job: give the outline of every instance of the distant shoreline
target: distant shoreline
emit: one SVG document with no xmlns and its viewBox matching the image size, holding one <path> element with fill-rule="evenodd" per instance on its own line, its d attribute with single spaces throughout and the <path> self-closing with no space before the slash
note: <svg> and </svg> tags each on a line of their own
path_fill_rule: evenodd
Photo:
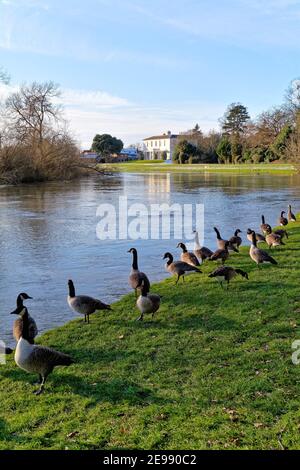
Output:
<svg viewBox="0 0 300 470">
<path fill-rule="evenodd" d="M 112 163 L 99 165 L 98 168 L 116 172 L 175 172 L 180 173 L 184 172 L 215 173 L 221 173 L 258 174 L 265 173 L 283 175 L 291 175 L 299 173 L 299 168 L 295 165 L 287 163 L 275 164 L 228 164 L 185 164 L 181 165 L 177 164 L 169 164 L 152 161 L 142 161 L 140 162 L 128 162 L 112 164 Z"/>
</svg>

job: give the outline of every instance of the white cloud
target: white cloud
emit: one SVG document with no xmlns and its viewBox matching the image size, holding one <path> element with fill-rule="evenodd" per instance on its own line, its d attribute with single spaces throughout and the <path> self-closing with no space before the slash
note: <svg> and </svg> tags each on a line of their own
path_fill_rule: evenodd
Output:
<svg viewBox="0 0 300 470">
<path fill-rule="evenodd" d="M 93 138 L 96 133 L 109 133 L 122 139 L 127 144 L 135 143 L 150 135 L 168 131 L 179 132 L 190 128 L 197 122 L 204 131 L 208 131 L 214 128 L 218 128 L 218 119 L 223 113 L 225 108 L 224 104 L 216 105 L 205 103 L 190 102 L 192 103 L 174 103 L 161 106 L 139 105 L 132 103 L 125 106 L 98 107 L 98 109 L 92 109 L 88 106 L 72 107 L 66 107 L 66 116 L 70 123 L 70 128 L 74 130 L 77 138 L 81 143 L 82 147 L 89 148 Z"/>
<path fill-rule="evenodd" d="M 62 103 L 67 107 L 76 107 L 93 109 L 98 108 L 124 107 L 129 105 L 128 100 L 110 94 L 106 92 L 100 91 L 74 90 L 75 89 L 64 89 L 62 92 Z"/>
<path fill-rule="evenodd" d="M 133 103 L 124 98 L 116 96 L 100 90 L 90 90 L 62 89 L 62 94 L 58 101 L 63 105 L 66 118 L 69 122 L 69 126 L 75 137 L 83 148 L 89 148 L 95 133 L 109 133 L 120 138 L 127 144 L 135 143 L 150 135 L 167 131 L 178 132 L 188 129 L 197 122 L 205 132 L 218 127 L 218 117 L 224 113 L 224 104 L 218 104 L 195 102 L 178 102 L 168 103 L 163 106 Z M 20 86 L 0 84 L 0 101 L 6 100 L 9 94 L 18 90 Z"/>
</svg>

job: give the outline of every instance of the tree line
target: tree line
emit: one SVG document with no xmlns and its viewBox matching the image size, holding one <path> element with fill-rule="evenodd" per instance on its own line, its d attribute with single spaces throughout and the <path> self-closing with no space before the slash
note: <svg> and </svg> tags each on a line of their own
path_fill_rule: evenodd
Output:
<svg viewBox="0 0 300 470">
<path fill-rule="evenodd" d="M 233 103 L 229 105 L 224 115 L 220 120 L 221 132 L 212 131 L 204 135 L 198 125 L 186 134 L 179 137 L 179 141 L 175 148 L 173 160 L 179 163 L 219 163 L 223 164 L 252 163 L 283 161 L 300 162 L 300 80 L 296 79 L 291 84 L 286 93 L 283 104 L 263 112 L 255 119 L 251 119 L 247 107 L 240 103 Z"/>
</svg>

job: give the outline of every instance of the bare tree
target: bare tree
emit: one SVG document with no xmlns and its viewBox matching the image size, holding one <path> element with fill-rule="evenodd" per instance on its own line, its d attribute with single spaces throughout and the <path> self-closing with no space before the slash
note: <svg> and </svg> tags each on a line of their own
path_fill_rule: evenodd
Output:
<svg viewBox="0 0 300 470">
<path fill-rule="evenodd" d="M 296 120 L 296 116 L 300 111 L 300 78 L 296 78 L 291 82 L 289 87 L 286 92 L 285 97 L 285 106 L 286 110 L 294 121 Z"/>
<path fill-rule="evenodd" d="M 54 128 L 61 122 L 61 107 L 54 102 L 60 95 L 59 86 L 52 82 L 48 82 L 41 84 L 34 82 L 34 84 L 21 86 L 20 90 L 14 93 L 6 100 L 5 109 L 11 128 L 20 140 L 28 140 L 42 143 L 52 133 Z"/>
<path fill-rule="evenodd" d="M 290 117 L 288 111 L 283 107 L 276 107 L 264 112 L 259 115 L 255 123 L 255 134 L 256 144 L 263 145 L 270 145 L 274 140 L 280 132 L 290 121 Z"/>
<path fill-rule="evenodd" d="M 67 128 L 58 99 L 60 92 L 58 86 L 52 82 L 40 84 L 36 82 L 30 85 L 24 85 L 16 92 L 11 94 L 6 101 L 4 109 L 5 113 L 2 119 L 2 147 L 0 151 L 0 180 L 13 183 L 51 180 L 58 179 L 69 179 L 79 175 L 82 171 L 80 167 L 80 150 Z"/>
</svg>

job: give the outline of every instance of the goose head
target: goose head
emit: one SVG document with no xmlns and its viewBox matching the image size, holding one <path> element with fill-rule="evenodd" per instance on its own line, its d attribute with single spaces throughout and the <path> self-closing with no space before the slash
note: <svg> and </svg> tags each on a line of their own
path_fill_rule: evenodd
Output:
<svg viewBox="0 0 300 470">
<path fill-rule="evenodd" d="M 240 269 L 237 269 L 236 272 L 238 273 L 243 277 L 248 280 L 249 280 L 249 276 L 248 273 Z"/>
<path fill-rule="evenodd" d="M 164 254 L 163 258 L 164 260 L 167 259 L 172 262 L 173 261 L 173 257 L 171 253 L 168 252 Z"/>
<path fill-rule="evenodd" d="M 20 293 L 18 297 L 20 300 L 24 301 L 30 299 L 31 299 L 33 298 L 26 293 Z"/>
<path fill-rule="evenodd" d="M 135 248 L 130 248 L 128 251 L 128 253 L 133 253 L 131 254 L 135 253 L 136 255 L 137 251 Z"/>
<path fill-rule="evenodd" d="M 177 248 L 181 248 L 184 252 L 188 250 L 186 250 L 186 245 L 184 243 L 180 242 L 179 244 L 178 242 Z"/>
</svg>

